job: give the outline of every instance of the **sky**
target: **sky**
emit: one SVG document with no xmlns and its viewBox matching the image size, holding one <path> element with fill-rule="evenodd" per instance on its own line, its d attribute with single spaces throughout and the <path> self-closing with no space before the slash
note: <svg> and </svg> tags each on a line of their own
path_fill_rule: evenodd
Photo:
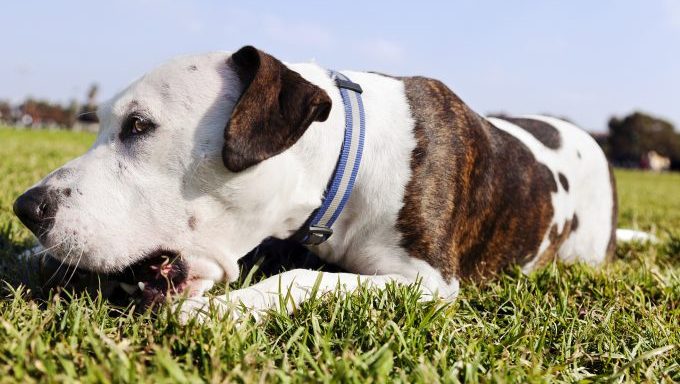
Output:
<svg viewBox="0 0 680 384">
<path fill-rule="evenodd" d="M 5 2 L 0 13 L 0 98 L 19 102 L 28 96 L 62 102 L 77 99 L 83 102 L 90 83 L 100 84 L 100 99 L 109 98 L 136 78 L 174 56 L 219 50 L 234 51 L 249 43 L 287 62 L 315 61 L 326 68 L 368 70 L 398 75 L 422 75 L 442 80 L 478 113 L 547 113 L 567 117 L 590 131 L 604 131 L 609 118 L 640 110 L 667 119 L 680 128 L 680 0 L 460 1 L 315 1 L 131 1 L 45 1 L 23 0 Z"/>
</svg>

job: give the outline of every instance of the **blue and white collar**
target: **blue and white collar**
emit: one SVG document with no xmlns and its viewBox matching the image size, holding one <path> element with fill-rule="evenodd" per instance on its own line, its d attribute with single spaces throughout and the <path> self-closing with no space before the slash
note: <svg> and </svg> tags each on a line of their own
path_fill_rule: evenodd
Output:
<svg viewBox="0 0 680 384">
<path fill-rule="evenodd" d="M 346 76 L 338 72 L 329 71 L 341 93 L 345 112 L 345 134 L 339 159 L 323 198 L 322 205 L 312 213 L 310 217 L 292 238 L 304 245 L 318 245 L 326 241 L 332 234 L 332 226 L 342 211 L 352 192 L 361 161 L 365 135 L 365 115 L 361 96 L 362 90 L 359 84 L 353 82 Z"/>
</svg>

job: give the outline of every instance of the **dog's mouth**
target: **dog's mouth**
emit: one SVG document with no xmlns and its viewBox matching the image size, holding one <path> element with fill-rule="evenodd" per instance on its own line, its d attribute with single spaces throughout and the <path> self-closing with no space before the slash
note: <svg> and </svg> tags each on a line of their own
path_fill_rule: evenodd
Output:
<svg viewBox="0 0 680 384">
<path fill-rule="evenodd" d="M 177 251 L 158 250 L 148 255 L 139 261 L 127 267 L 121 272 L 104 276 L 107 280 L 119 283 L 119 287 L 136 301 L 144 308 L 153 306 L 165 302 L 168 297 L 182 293 L 188 284 L 188 266 Z"/>
<path fill-rule="evenodd" d="M 100 291 L 106 299 L 116 304 L 123 305 L 135 303 L 139 309 L 154 308 L 158 305 L 166 302 L 169 297 L 182 294 L 189 284 L 188 265 L 179 252 L 167 250 L 158 250 L 148 254 L 139 261 L 126 267 L 121 272 L 107 273 L 97 273 L 83 269 L 75 270 L 60 266 L 60 262 L 48 255 L 44 257 L 41 264 L 40 279 L 44 288 L 51 289 L 59 287 L 93 293 Z"/>
</svg>

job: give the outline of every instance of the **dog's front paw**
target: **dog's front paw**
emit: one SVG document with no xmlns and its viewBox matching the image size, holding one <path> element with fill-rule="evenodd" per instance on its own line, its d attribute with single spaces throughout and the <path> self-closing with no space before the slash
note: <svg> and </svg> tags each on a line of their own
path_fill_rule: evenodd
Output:
<svg viewBox="0 0 680 384">
<path fill-rule="evenodd" d="M 174 306 L 173 311 L 177 316 L 180 323 L 186 324 L 193 320 L 199 323 L 203 323 L 216 320 L 223 320 L 229 318 L 238 323 L 247 318 L 250 311 L 246 310 L 243 305 L 232 302 L 225 296 L 211 297 L 201 297 L 190 297 L 183 300 Z"/>
<path fill-rule="evenodd" d="M 183 300 L 173 306 L 173 310 L 181 324 L 187 324 L 193 319 L 199 323 L 203 323 L 210 318 L 210 299 L 207 297 L 190 297 Z"/>
</svg>

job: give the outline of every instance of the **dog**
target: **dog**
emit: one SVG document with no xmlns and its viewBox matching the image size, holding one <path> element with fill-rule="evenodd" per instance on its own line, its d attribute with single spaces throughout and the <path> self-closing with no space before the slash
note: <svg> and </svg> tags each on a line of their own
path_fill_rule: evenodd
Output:
<svg viewBox="0 0 680 384">
<path fill-rule="evenodd" d="M 440 81 L 423 77 L 396 77 L 370 72 L 343 71 L 338 74 L 313 63 L 287 64 L 250 45 L 231 53 L 220 52 L 177 58 L 147 74 L 99 107 L 100 131 L 90 150 L 56 170 L 19 197 L 14 204 L 15 213 L 58 261 L 92 271 L 128 276 L 120 280 L 127 291 L 138 291 L 148 303 L 182 296 L 178 309 L 183 320 L 205 316 L 209 307 L 222 316 L 238 318 L 282 305 L 291 308 L 312 295 L 341 289 L 349 293 L 361 285 L 380 288 L 389 283 L 417 284 L 425 297 L 456 298 L 461 282 L 488 279 L 514 264 L 527 273 L 555 260 L 599 265 L 611 258 L 615 248 L 617 212 L 615 181 L 605 155 L 589 134 L 568 122 L 547 116 L 480 117 Z M 330 183 L 340 166 L 349 120 L 343 90 L 361 99 L 362 153 L 345 206 L 320 240 L 306 245 L 321 258 L 349 272 L 331 273 L 300 269 L 290 270 L 212 300 L 203 295 L 216 282 L 238 279 L 238 260 L 267 238 L 294 239 L 328 198 Z"/>
</svg>

